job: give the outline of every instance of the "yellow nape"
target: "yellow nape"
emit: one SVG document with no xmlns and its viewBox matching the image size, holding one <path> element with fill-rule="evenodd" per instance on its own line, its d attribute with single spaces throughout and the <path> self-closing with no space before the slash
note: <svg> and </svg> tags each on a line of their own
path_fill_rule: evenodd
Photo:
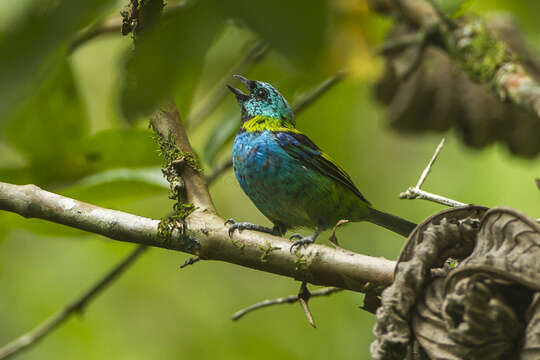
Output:
<svg viewBox="0 0 540 360">
<path fill-rule="evenodd" d="M 285 131 L 289 132 L 300 133 L 299 132 L 290 121 L 272 117 L 258 115 L 247 121 L 242 124 L 242 129 L 248 132 L 261 132 L 266 130 L 274 132 Z"/>
</svg>

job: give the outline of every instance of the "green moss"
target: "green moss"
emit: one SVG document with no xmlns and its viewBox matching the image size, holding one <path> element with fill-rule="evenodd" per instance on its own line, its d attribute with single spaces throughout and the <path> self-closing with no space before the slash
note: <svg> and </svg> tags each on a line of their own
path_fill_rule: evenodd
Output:
<svg viewBox="0 0 540 360">
<path fill-rule="evenodd" d="M 265 245 L 266 246 L 259 246 L 259 249 L 263 252 L 260 257 L 261 262 L 266 262 L 268 261 L 268 257 L 270 254 L 272 252 L 281 248 L 277 247 L 274 247 L 267 241 Z"/>
<path fill-rule="evenodd" d="M 492 36 L 485 23 L 478 19 L 474 19 L 464 26 L 456 36 L 455 43 L 453 47 L 453 54 L 459 63 L 462 69 L 475 81 L 484 83 L 492 81 L 495 77 L 497 70 L 505 64 L 514 60 L 514 59 L 506 43 L 498 40 Z"/>
<path fill-rule="evenodd" d="M 296 255 L 295 264 L 295 270 L 298 271 L 302 271 L 307 270 L 307 260 L 306 256 L 302 254 L 298 251 L 295 251 L 295 257 Z"/>
<path fill-rule="evenodd" d="M 155 139 L 159 146 L 159 150 L 160 154 L 164 157 L 165 167 L 173 166 L 178 168 L 184 165 L 187 165 L 197 172 L 201 172 L 202 170 L 199 161 L 192 153 L 183 151 L 177 147 L 174 143 L 171 132 L 169 132 L 167 139 L 166 139 L 155 131 Z"/>
<path fill-rule="evenodd" d="M 178 229 L 180 234 L 185 234 L 185 218 L 191 214 L 197 207 L 190 203 L 181 203 L 177 202 L 173 207 L 174 211 L 172 215 L 162 218 L 158 226 L 158 235 L 163 241 L 166 247 L 170 244 L 172 239 L 172 235 L 175 229 Z"/>
<path fill-rule="evenodd" d="M 242 251 L 244 249 L 245 245 L 245 244 L 239 241 L 235 240 L 233 239 L 235 238 L 231 238 L 231 243 L 232 241 L 233 246 L 237 247 L 238 249 Z"/>
<path fill-rule="evenodd" d="M 184 234 L 185 218 L 191 214 L 197 208 L 194 204 L 182 202 L 183 188 L 183 181 L 179 174 L 180 166 L 187 164 L 195 169 L 200 169 L 196 160 L 191 153 L 184 152 L 175 146 L 170 132 L 167 139 L 156 133 L 155 138 L 159 145 L 159 152 L 164 158 L 164 163 L 162 171 L 170 185 L 169 198 L 176 201 L 173 207 L 173 214 L 161 219 L 158 229 L 158 235 L 166 244 L 170 243 L 172 234 L 175 229 L 179 230 L 180 234 Z"/>
</svg>

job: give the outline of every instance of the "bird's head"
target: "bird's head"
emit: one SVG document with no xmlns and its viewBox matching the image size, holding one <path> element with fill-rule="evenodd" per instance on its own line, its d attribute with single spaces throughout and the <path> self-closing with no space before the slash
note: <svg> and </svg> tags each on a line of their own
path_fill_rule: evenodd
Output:
<svg viewBox="0 0 540 360">
<path fill-rule="evenodd" d="M 234 75 L 234 77 L 241 81 L 249 91 L 249 94 L 246 94 L 242 91 L 229 85 L 226 86 L 234 93 L 242 109 L 242 123 L 258 115 L 272 118 L 276 118 L 289 123 L 295 126 L 294 116 L 291 108 L 283 96 L 271 85 L 267 83 L 259 81 L 249 80 L 239 75 Z"/>
</svg>

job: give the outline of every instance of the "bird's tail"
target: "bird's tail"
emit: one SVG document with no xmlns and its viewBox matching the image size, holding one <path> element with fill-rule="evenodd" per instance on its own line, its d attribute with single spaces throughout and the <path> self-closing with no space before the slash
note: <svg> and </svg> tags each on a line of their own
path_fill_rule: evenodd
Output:
<svg viewBox="0 0 540 360">
<path fill-rule="evenodd" d="M 366 220 L 403 236 L 408 237 L 411 232 L 418 225 L 414 223 L 394 215 L 377 210 L 373 208 L 370 208 L 370 212 Z"/>
</svg>

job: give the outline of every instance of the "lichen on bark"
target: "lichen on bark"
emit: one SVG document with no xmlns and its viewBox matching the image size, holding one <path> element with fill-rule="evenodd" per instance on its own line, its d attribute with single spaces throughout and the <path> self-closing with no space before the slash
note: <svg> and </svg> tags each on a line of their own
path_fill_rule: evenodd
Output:
<svg viewBox="0 0 540 360">
<path fill-rule="evenodd" d="M 463 70 L 468 74 L 471 79 L 481 83 L 488 83 L 496 79 L 496 74 L 499 69 L 515 60 L 514 56 L 506 43 L 494 37 L 485 22 L 478 18 L 474 18 L 454 32 L 453 43 L 449 46 L 450 52 L 456 59 Z"/>
</svg>

